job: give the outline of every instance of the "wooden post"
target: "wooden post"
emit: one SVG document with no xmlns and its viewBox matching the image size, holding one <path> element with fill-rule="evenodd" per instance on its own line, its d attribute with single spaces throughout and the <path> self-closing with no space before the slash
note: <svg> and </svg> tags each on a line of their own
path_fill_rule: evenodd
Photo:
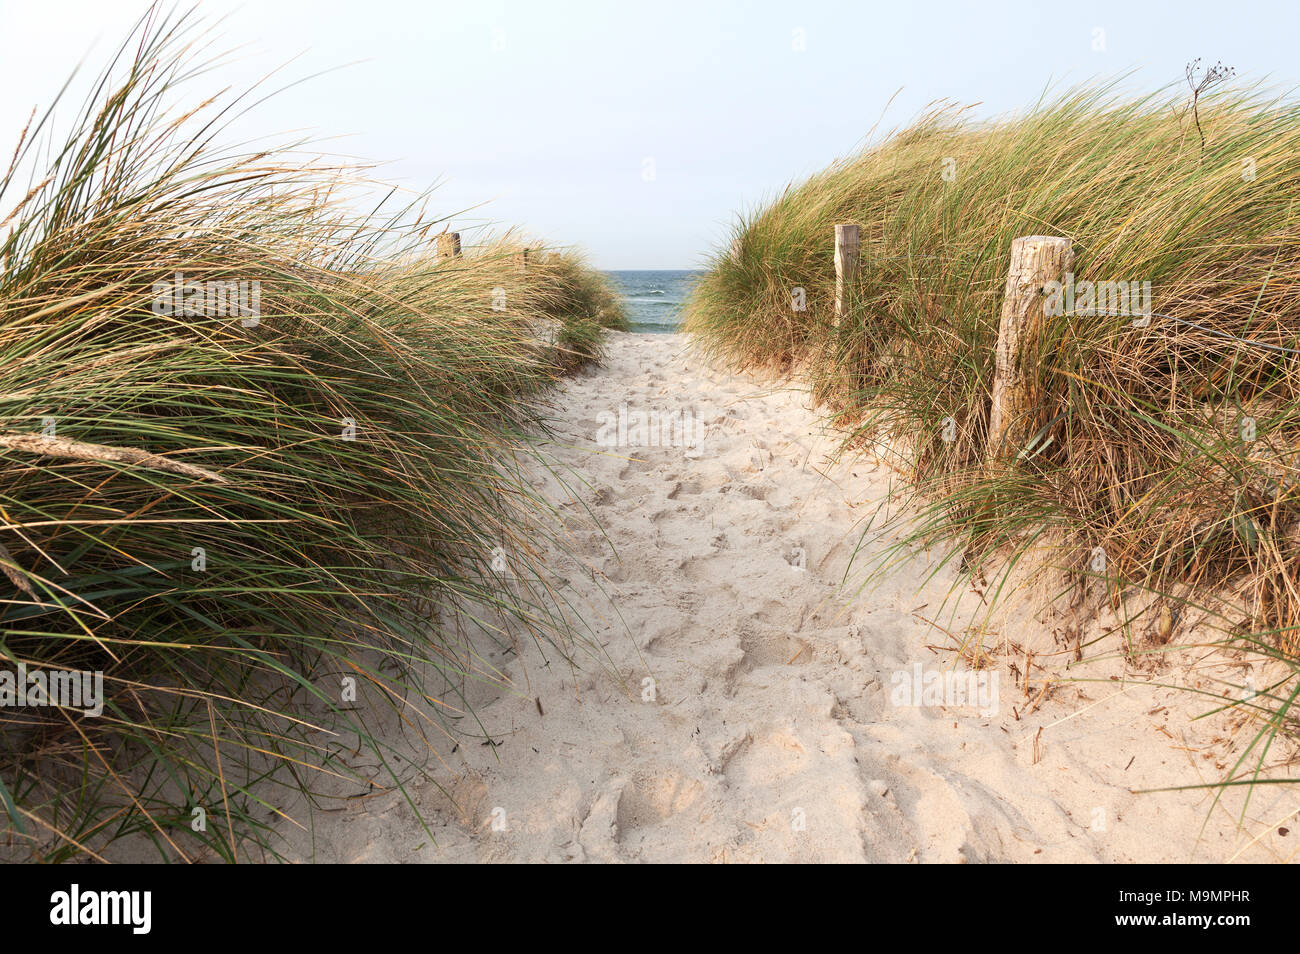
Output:
<svg viewBox="0 0 1300 954">
<path fill-rule="evenodd" d="M 1017 456 L 1041 423 L 1034 417 L 1039 398 L 1034 389 L 1045 309 L 1045 285 L 1060 280 L 1072 268 L 1073 253 L 1070 239 L 1048 236 L 1026 236 L 1013 240 L 998 334 L 986 453 L 989 458 Z"/>
<path fill-rule="evenodd" d="M 461 256 L 461 246 L 460 235 L 457 231 L 452 233 L 442 233 L 437 236 L 437 256 L 440 261 Z"/>
<path fill-rule="evenodd" d="M 836 275 L 834 324 L 838 326 L 848 310 L 850 288 L 857 278 L 859 262 L 860 236 L 859 226 L 855 224 L 838 224 L 834 226 L 835 232 L 835 253 L 834 258 Z"/>
<path fill-rule="evenodd" d="M 526 271 L 528 267 L 531 249 L 525 247 L 518 255 L 518 271 Z"/>
</svg>

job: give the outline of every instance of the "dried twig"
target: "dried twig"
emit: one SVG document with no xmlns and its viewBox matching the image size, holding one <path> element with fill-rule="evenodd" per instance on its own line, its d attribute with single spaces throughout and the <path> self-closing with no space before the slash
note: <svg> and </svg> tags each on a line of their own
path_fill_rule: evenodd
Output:
<svg viewBox="0 0 1300 954">
<path fill-rule="evenodd" d="M 1223 65 L 1220 60 L 1214 67 L 1206 69 L 1203 75 L 1198 79 L 1201 59 L 1199 57 L 1186 65 L 1185 75 L 1192 94 L 1191 108 L 1200 139 L 1202 152 L 1205 148 L 1205 137 L 1199 120 L 1198 101 L 1200 96 L 1214 86 L 1231 78 L 1235 73 L 1235 69 Z"/>
<path fill-rule="evenodd" d="M 117 463 L 142 466 L 218 483 L 230 483 L 221 475 L 203 468 L 137 449 L 113 447 L 30 433 L 0 434 L 0 448 L 30 453 L 104 463 Z"/>
</svg>

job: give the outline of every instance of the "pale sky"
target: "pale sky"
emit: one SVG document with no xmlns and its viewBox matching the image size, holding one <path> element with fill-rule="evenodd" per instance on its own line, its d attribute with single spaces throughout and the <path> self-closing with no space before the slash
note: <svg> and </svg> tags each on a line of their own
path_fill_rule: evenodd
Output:
<svg viewBox="0 0 1300 954">
<path fill-rule="evenodd" d="M 240 48 L 234 61 L 189 90 L 190 105 L 228 85 L 241 88 L 280 64 L 284 81 L 346 66 L 281 93 L 238 125 L 245 137 L 295 132 L 330 139 L 329 150 L 385 163 L 381 175 L 418 192 L 439 181 L 433 204 L 445 214 L 488 203 L 453 225 L 518 224 L 558 244 L 579 244 L 604 268 L 695 267 L 721 239 L 733 215 L 854 149 L 883 117 L 882 130 L 904 124 L 931 101 L 981 103 L 976 115 L 998 115 L 1031 104 L 1046 86 L 1138 71 L 1125 82 L 1143 92 L 1182 79 L 1184 64 L 1197 57 L 1234 66 L 1242 78 L 1267 81 L 1286 92 L 1300 84 L 1300 6 L 1289 3 L 957 2 L 899 0 L 889 3 L 777 2 L 508 2 L 504 0 L 323 2 L 198 0 L 199 13 L 214 22 L 217 49 Z M 33 105 L 46 105 L 79 60 L 94 74 L 147 5 L 133 0 L 0 0 L 0 151 L 8 155 Z"/>
</svg>

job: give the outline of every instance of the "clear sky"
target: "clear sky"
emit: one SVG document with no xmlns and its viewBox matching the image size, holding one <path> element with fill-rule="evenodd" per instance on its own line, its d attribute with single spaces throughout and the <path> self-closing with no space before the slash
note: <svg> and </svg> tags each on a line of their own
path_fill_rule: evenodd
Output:
<svg viewBox="0 0 1300 954">
<path fill-rule="evenodd" d="M 909 0 L 881 3 L 624 0 L 612 3 L 403 0 L 198 1 L 199 13 L 212 21 L 218 49 L 239 48 L 238 56 L 189 95 L 246 85 L 278 65 L 284 81 L 351 64 L 283 92 L 239 124 L 248 137 L 298 131 L 330 139 L 329 150 L 387 163 L 380 174 L 417 191 L 441 181 L 433 203 L 445 214 L 481 206 L 455 219 L 455 227 L 515 222 L 554 242 L 579 244 L 605 268 L 692 267 L 720 240 L 733 216 L 858 146 L 879 121 L 882 130 L 904 124 L 929 102 L 945 99 L 979 104 L 978 115 L 995 115 L 1030 105 L 1050 83 L 1071 83 L 1138 70 L 1125 82 L 1143 91 L 1181 80 L 1185 63 L 1199 56 L 1288 90 L 1300 84 L 1300 4 L 1235 2 L 956 2 Z M 8 152 L 34 104 L 46 105 L 79 60 L 95 73 L 146 5 L 132 0 L 0 0 L 0 151 Z"/>
</svg>

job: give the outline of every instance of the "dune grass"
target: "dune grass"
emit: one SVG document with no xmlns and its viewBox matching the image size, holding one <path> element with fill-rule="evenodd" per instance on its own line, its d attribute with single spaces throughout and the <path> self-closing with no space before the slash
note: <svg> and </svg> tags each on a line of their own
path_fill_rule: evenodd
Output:
<svg viewBox="0 0 1300 954">
<path fill-rule="evenodd" d="M 543 292 L 541 310 L 553 320 L 560 323 L 556 339 L 559 370 L 568 373 L 586 364 L 600 360 L 602 339 L 607 330 L 627 331 L 629 327 L 622 300 L 608 277 L 590 266 L 580 253 L 570 248 L 559 252 L 548 253 L 539 266 L 539 285 Z"/>
<path fill-rule="evenodd" d="M 1182 89 L 1131 99 L 1103 85 L 1071 90 L 1006 119 L 974 123 L 957 107 L 940 106 L 884 141 L 836 163 L 740 219 L 731 246 L 717 254 L 686 309 L 686 327 L 707 349 L 734 365 L 802 375 L 850 434 L 849 446 L 871 446 L 914 479 L 919 516 L 900 546 L 941 545 L 966 579 L 995 567 L 1003 575 L 987 591 L 992 599 L 1030 550 L 1046 551 L 1065 581 L 1100 604 L 1121 608 L 1130 645 L 1167 611 L 1174 631 L 1194 616 L 1219 629 L 1227 645 L 1288 664 L 1290 677 L 1243 702 L 1236 686 L 1221 689 L 1262 718 L 1262 738 L 1294 732 L 1300 609 L 1297 469 L 1300 405 L 1296 374 L 1300 340 L 1300 103 L 1253 87 L 1202 96 L 1194 118 Z M 1041 401 L 1009 466 L 984 459 L 994 354 L 1011 241 L 1021 235 L 1061 235 L 1073 240 L 1075 281 L 1151 282 L 1153 317 L 1144 324 L 1133 314 L 1087 314 L 1080 307 L 1044 319 L 1035 382 Z M 833 225 L 858 223 L 862 233 L 861 272 L 838 328 L 834 321 Z"/>
<path fill-rule="evenodd" d="M 0 188 L 0 403 L 0 561 L 10 584 L 0 603 L 0 657 L 7 668 L 103 672 L 106 701 L 98 719 L 55 707 L 0 708 L 0 813 L 11 855 L 51 861 L 101 857 L 123 838 L 151 841 L 162 858 L 239 860 L 275 848 L 266 814 L 323 775 L 405 790 L 388 743 L 349 699 L 348 680 L 371 688 L 406 726 L 436 746 L 450 733 L 474 732 L 472 712 L 458 695 L 469 681 L 499 679 L 471 655 L 460 634 L 471 627 L 508 646 L 526 639 L 570 657 L 584 646 L 579 625 L 543 562 L 548 549 L 565 547 L 552 510 L 526 476 L 556 376 L 599 352 L 591 321 L 617 327 L 618 305 L 598 295 L 599 279 L 573 255 L 559 269 L 519 268 L 523 243 L 507 234 L 440 263 L 430 248 L 437 224 L 405 208 L 360 216 L 347 200 L 363 172 L 277 148 L 244 154 L 219 148 L 232 105 L 218 98 L 186 112 L 174 105 L 203 73 L 195 21 L 151 11 L 98 82 L 67 136 L 53 141 L 49 112 L 26 130 Z M 258 314 L 218 314 L 205 297 L 173 309 L 172 286 L 230 281 L 261 290 Z M 539 339 L 535 326 L 550 319 L 577 336 L 583 353 Z M 344 750 L 365 747 L 381 768 L 360 778 Z"/>
</svg>

